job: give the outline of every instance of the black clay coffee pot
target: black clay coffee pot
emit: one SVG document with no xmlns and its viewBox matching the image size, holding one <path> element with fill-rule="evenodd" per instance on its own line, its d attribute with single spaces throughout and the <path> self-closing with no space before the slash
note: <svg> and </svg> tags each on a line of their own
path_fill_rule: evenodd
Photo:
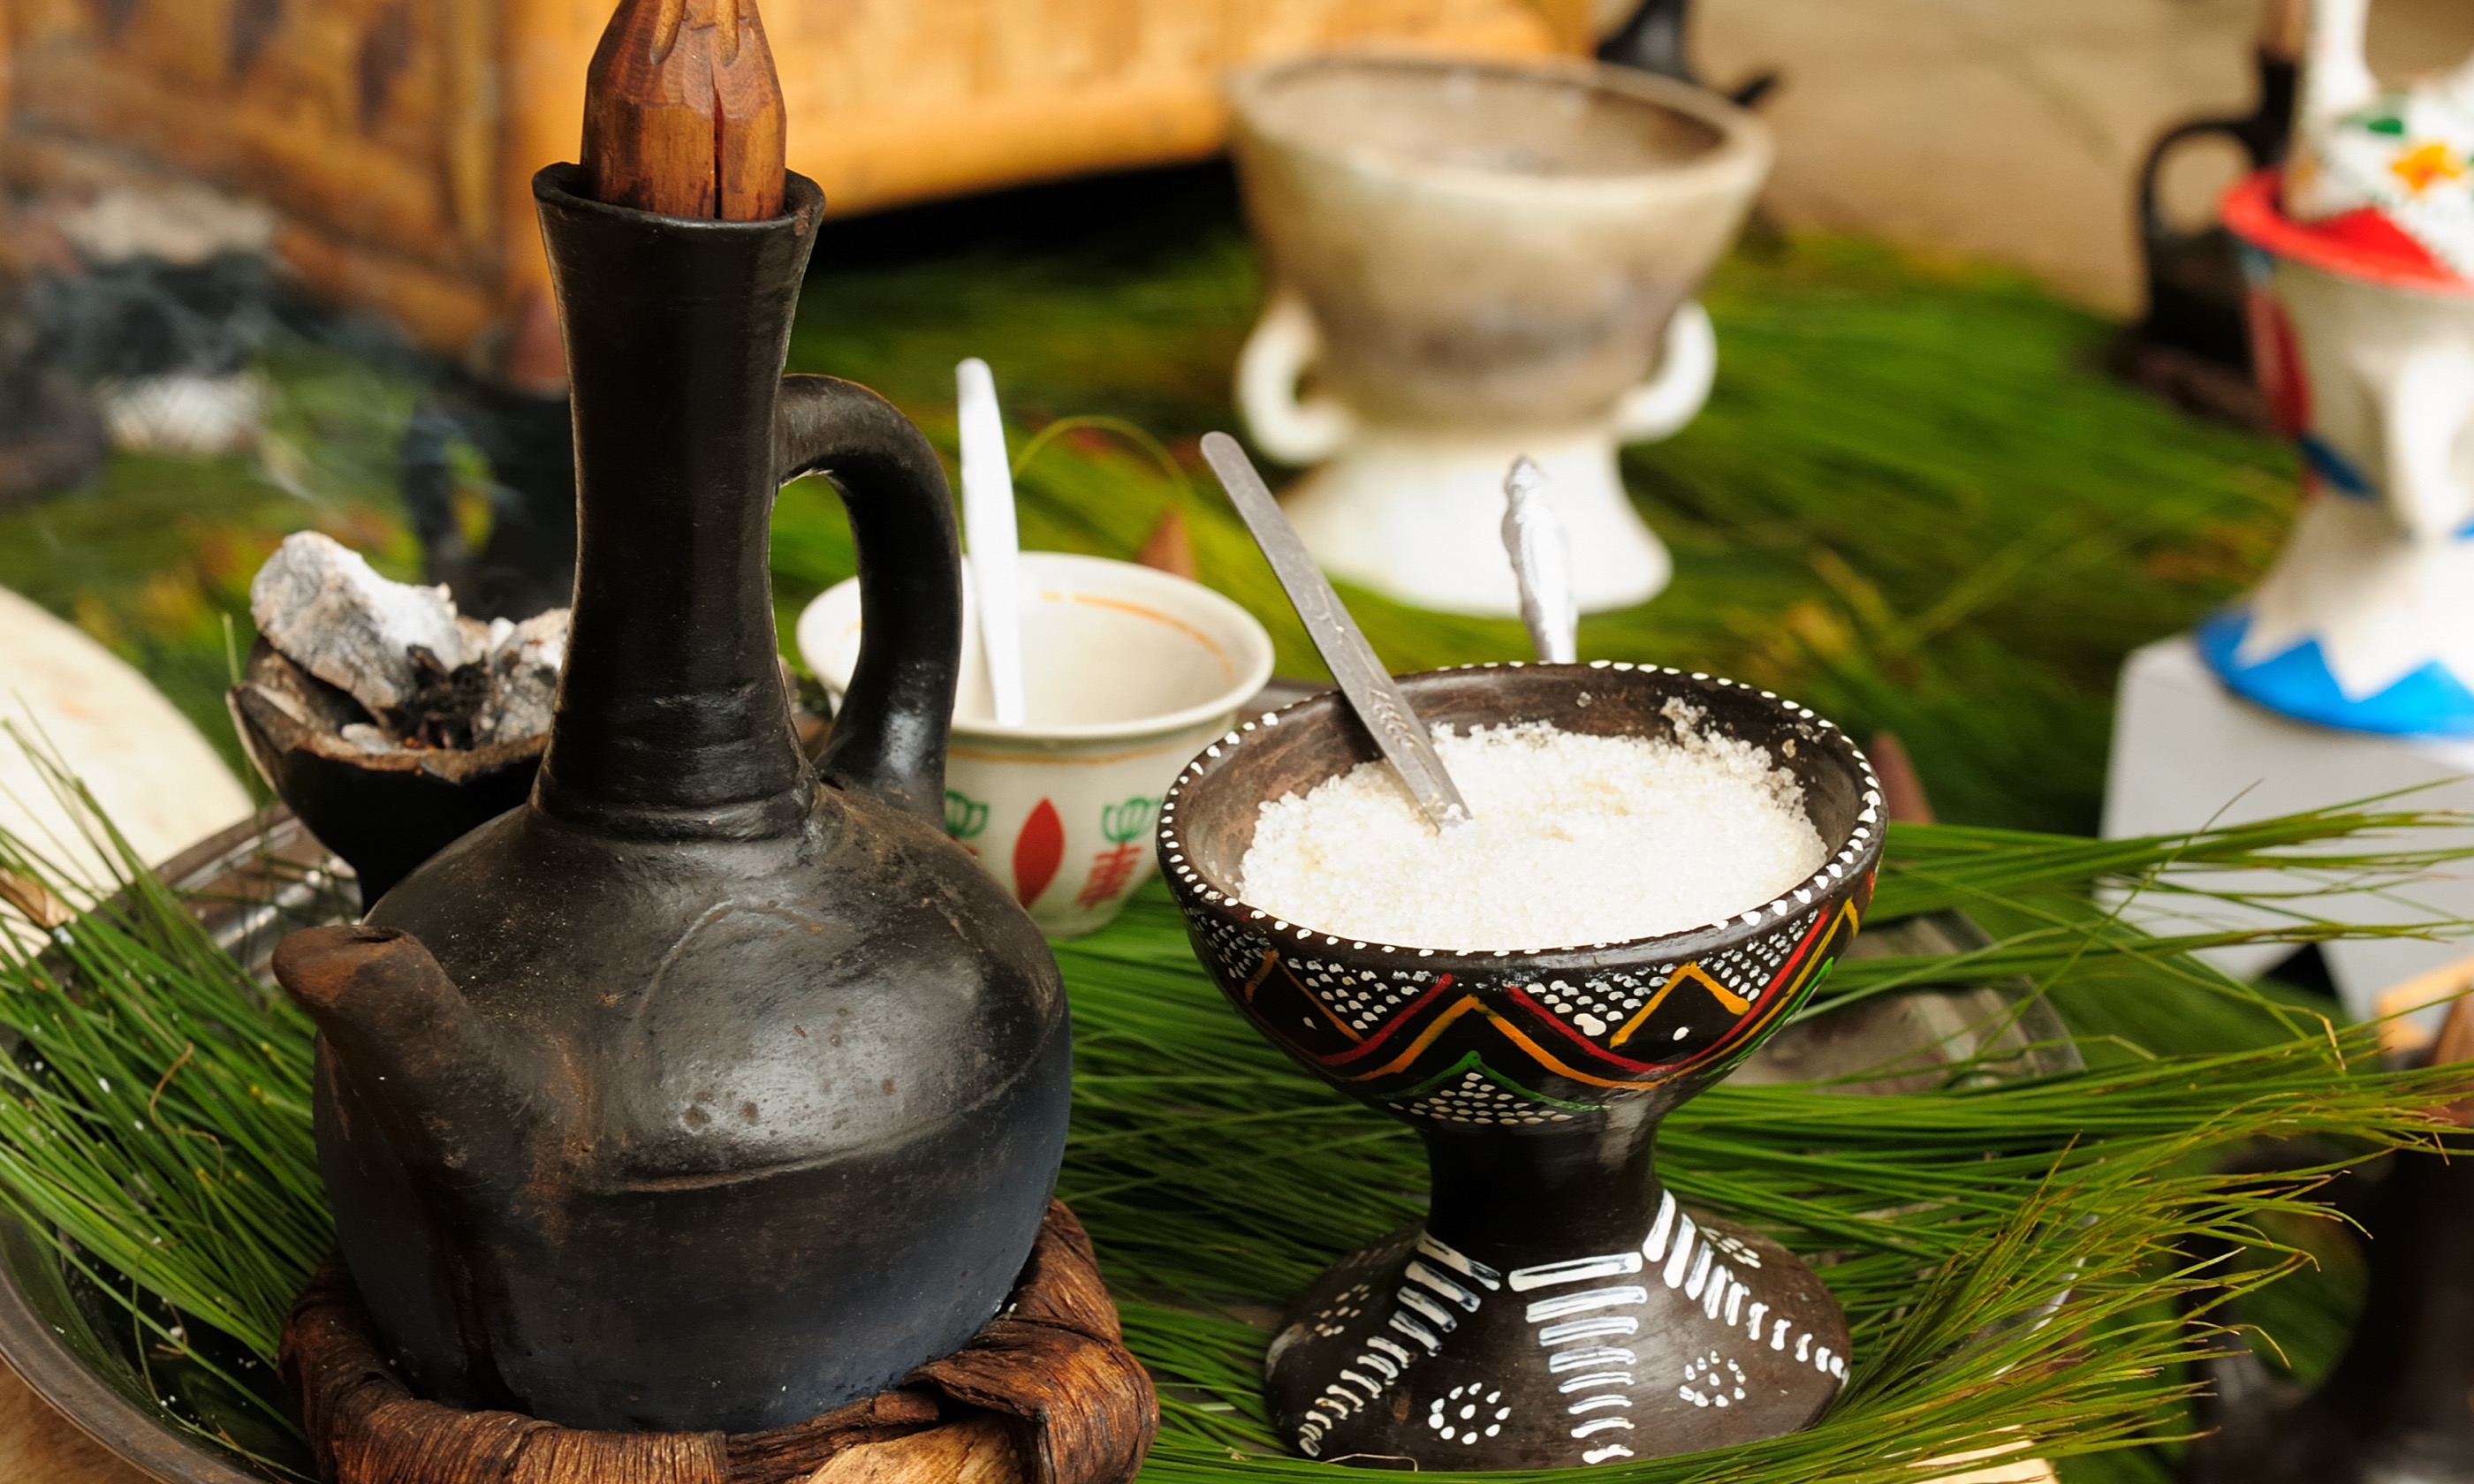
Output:
<svg viewBox="0 0 2474 1484">
<path fill-rule="evenodd" d="M 779 372 L 823 200 L 813 182 L 791 176 L 782 215 L 756 223 L 675 219 L 585 199 L 575 168 L 556 166 L 534 181 L 566 333 L 576 428 L 580 534 L 570 648 L 550 741 L 531 801 L 452 844 L 378 900 L 364 925 L 314 930 L 286 941 L 276 970 L 319 1021 L 316 1139 L 344 1253 L 370 1315 L 417 1392 L 455 1406 L 510 1408 L 574 1427 L 742 1431 L 788 1424 L 877 1390 L 966 1343 L 1000 1307 L 1031 1248 L 1060 1159 L 1070 1081 L 1067 1009 L 1054 962 L 1029 918 L 941 830 L 942 768 L 960 647 L 959 574 L 950 496 L 932 448 L 897 412 L 860 386 Z M 813 767 L 799 751 L 778 664 L 767 568 L 768 514 L 782 480 L 827 472 L 849 503 L 869 635 L 831 743 Z"/>
<path fill-rule="evenodd" d="M 1625 65 L 1697 86 L 1710 87 L 1689 63 L 1686 42 L 1689 0 L 1641 0 L 1628 18 L 1604 34 L 1595 53 L 1601 60 Z M 1781 82 L 1780 73 L 1766 69 L 1745 79 L 1731 89 L 1720 90 L 1733 102 L 1747 108 L 1758 106 Z"/>
<path fill-rule="evenodd" d="M 2135 200 L 2147 300 L 2146 315 L 2129 330 L 2124 346 L 2133 375 L 2205 408 L 2255 419 L 2246 283 L 2239 246 L 2230 231 L 2215 221 L 2196 228 L 2180 227 L 2169 219 L 2161 197 L 2168 166 L 2194 147 L 2232 145 L 2255 171 L 2281 163 L 2287 154 L 2299 84 L 2301 8 L 2294 0 L 2267 0 L 2264 29 L 2253 58 L 2258 103 L 2247 114 L 2187 120 L 2169 129 L 2152 144 L 2139 170 Z"/>
</svg>

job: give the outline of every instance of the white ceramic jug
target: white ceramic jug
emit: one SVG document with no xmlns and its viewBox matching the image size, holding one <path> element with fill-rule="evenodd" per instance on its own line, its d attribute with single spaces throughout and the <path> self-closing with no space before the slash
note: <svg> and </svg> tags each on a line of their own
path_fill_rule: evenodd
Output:
<svg viewBox="0 0 2474 1484">
<path fill-rule="evenodd" d="M 1320 466 L 1287 494 L 1288 513 L 1311 550 L 1334 573 L 1424 608 L 1515 615 L 1518 595 L 1499 541 L 1504 475 L 1516 455 L 1530 455 L 1549 475 L 1556 512 L 1570 532 L 1576 597 L 1585 611 L 1631 606 L 1665 584 L 1671 562 L 1626 498 L 1614 460 L 1619 443 L 1669 436 L 1700 411 L 1715 373 L 1715 334 L 1691 293 L 1734 233 L 1771 162 L 1770 137 L 1758 121 L 1708 92 L 1626 69 L 1575 63 L 1479 63 L 1406 58 L 1327 57 L 1248 69 L 1231 79 L 1235 150 L 1249 212 L 1275 285 L 1239 366 L 1237 397 L 1259 447 L 1283 463 Z"/>
</svg>

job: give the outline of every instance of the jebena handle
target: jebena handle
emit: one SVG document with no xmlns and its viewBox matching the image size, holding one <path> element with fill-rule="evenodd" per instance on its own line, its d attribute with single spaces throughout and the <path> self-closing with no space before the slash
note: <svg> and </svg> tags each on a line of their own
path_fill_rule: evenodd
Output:
<svg viewBox="0 0 2474 1484">
<path fill-rule="evenodd" d="M 958 537 L 951 494 L 935 453 L 919 430 L 881 396 L 856 384 L 825 376 L 795 375 L 783 378 L 776 414 L 776 468 L 779 483 L 820 471 L 834 483 L 850 515 L 858 558 L 863 632 L 849 688 L 816 767 L 829 783 L 865 790 L 942 827 L 945 761 L 961 649 L 962 604 Z"/>
<path fill-rule="evenodd" d="M 1321 332 L 1302 298 L 1286 288 L 1275 290 L 1240 355 L 1236 397 L 1255 444 L 1273 458 L 1293 465 L 1316 464 L 1337 455 L 1355 436 L 1359 427 L 1353 411 L 1335 399 L 1322 396 L 1299 400 L 1298 381 L 1322 349 Z M 1690 422 L 1706 403 L 1714 382 L 1717 353 L 1714 326 L 1698 300 L 1686 300 L 1678 307 L 1667 324 L 1658 368 L 1648 380 L 1623 394 L 1615 403 L 1614 431 L 1621 442 L 1645 442 L 1668 438 Z"/>
</svg>

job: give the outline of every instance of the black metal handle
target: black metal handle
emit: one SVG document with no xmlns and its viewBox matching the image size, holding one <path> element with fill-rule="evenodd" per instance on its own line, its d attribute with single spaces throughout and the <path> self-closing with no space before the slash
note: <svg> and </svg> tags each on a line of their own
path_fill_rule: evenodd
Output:
<svg viewBox="0 0 2474 1484">
<path fill-rule="evenodd" d="M 2157 184 L 2166 160 L 2175 149 L 2198 139 L 2220 134 L 2240 146 L 2255 170 L 2281 163 L 2290 141 L 2292 113 L 2299 82 L 2296 62 L 2263 49 L 2256 58 L 2260 102 L 2249 115 L 2195 119 L 2171 128 L 2157 140 L 2142 164 L 2138 187 L 2138 212 L 2143 236 L 2151 245 L 2195 235 L 2176 232 L 2165 223 L 2157 204 Z"/>
<path fill-rule="evenodd" d="M 2189 143 L 2214 135 L 2224 135 L 2243 147 L 2246 155 L 2253 155 L 2248 125 L 2253 121 L 2237 117 L 2192 120 L 2171 128 L 2156 141 L 2143 164 L 2138 184 L 2138 213 L 2143 237 L 2151 244 L 2172 241 L 2198 234 L 2180 232 L 2166 222 L 2158 203 L 2158 183 L 2165 163 L 2173 151 Z"/>
<path fill-rule="evenodd" d="M 952 498 L 941 465 L 923 434 L 890 404 L 860 385 L 825 376 L 796 375 L 783 378 L 776 418 L 776 467 L 781 483 L 813 472 L 830 478 L 849 512 L 858 556 L 863 637 L 847 693 L 817 763 L 819 777 L 837 786 L 865 790 L 941 826 L 945 757 L 959 665 L 962 615 L 958 542 Z"/>
</svg>

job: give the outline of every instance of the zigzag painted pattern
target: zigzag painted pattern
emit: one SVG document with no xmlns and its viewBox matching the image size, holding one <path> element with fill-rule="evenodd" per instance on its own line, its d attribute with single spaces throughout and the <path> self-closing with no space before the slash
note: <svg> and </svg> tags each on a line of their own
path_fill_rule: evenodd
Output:
<svg viewBox="0 0 2474 1484">
<path fill-rule="evenodd" d="M 1832 910 L 1817 907 L 1783 931 L 1706 958 L 1567 980 L 1479 982 L 1421 968 L 1360 969 L 1225 925 L 1214 926 L 1207 944 L 1243 986 L 1241 1002 L 1268 1033 L 1337 1080 L 1364 1085 L 1386 1106 L 1409 1115 L 1467 1124 L 1565 1123 L 1598 1103 L 1550 1095 L 1540 1084 L 1617 1091 L 1652 1087 L 1739 1054 L 1807 996 L 1860 917 L 1861 891 Z"/>
</svg>

